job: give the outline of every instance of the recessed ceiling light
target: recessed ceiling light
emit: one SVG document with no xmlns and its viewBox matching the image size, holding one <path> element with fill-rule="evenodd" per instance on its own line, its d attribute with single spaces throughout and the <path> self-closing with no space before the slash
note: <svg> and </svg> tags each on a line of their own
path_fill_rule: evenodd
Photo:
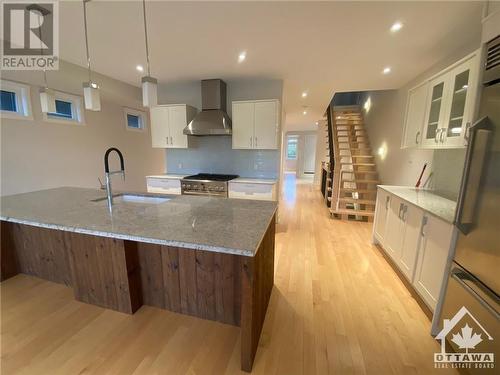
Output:
<svg viewBox="0 0 500 375">
<path fill-rule="evenodd" d="M 307 113 L 307 111 L 305 109 L 303 112 L 303 115 L 306 115 Z"/>
<path fill-rule="evenodd" d="M 144 71 L 144 69 L 142 65 L 137 65 L 136 68 L 137 71 L 142 72 Z"/>
<path fill-rule="evenodd" d="M 391 26 L 390 31 L 394 33 L 400 31 L 403 26 L 404 25 L 400 22 L 398 21 L 396 22 Z"/>
<path fill-rule="evenodd" d="M 319 122 L 317 121 L 314 123 L 317 125 L 319 125 Z"/>
<path fill-rule="evenodd" d="M 385 67 L 383 70 L 383 74 L 389 74 L 391 72 L 391 68 L 389 67 Z"/>
<path fill-rule="evenodd" d="M 241 62 L 245 61 L 246 57 L 246 51 L 244 51 L 240 53 L 238 57 L 238 63 L 243 63 Z"/>
<path fill-rule="evenodd" d="M 308 94 L 305 90 L 304 92 L 302 92 L 301 96 L 303 97 L 301 98 L 305 98 L 309 95 Z"/>
</svg>

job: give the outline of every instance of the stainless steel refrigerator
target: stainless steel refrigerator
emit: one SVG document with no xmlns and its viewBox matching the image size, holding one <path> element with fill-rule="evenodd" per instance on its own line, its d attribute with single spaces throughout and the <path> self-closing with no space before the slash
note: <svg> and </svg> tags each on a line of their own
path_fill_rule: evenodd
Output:
<svg viewBox="0 0 500 375">
<path fill-rule="evenodd" d="M 453 318 L 463 306 L 467 309 L 489 334 L 481 333 L 481 340 L 477 345 L 477 351 L 495 353 L 496 365 L 494 370 L 468 370 L 472 373 L 496 373 L 500 365 L 500 301 L 499 297 L 500 293 L 500 36 L 487 44 L 478 120 L 471 128 L 455 223 L 458 232 L 455 256 L 452 264 L 440 320 Z M 450 333 L 461 334 L 459 325 Z M 448 343 L 455 349 L 454 345 L 447 336 Z"/>
</svg>

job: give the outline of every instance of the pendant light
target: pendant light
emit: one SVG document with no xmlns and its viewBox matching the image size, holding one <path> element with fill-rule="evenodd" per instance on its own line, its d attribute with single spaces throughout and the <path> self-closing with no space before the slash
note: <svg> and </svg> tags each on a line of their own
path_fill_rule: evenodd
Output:
<svg viewBox="0 0 500 375">
<path fill-rule="evenodd" d="M 87 3 L 92 0 L 83 0 L 84 27 L 85 33 L 86 53 L 87 59 L 88 75 L 89 77 L 88 81 L 83 83 L 85 108 L 89 110 L 96 111 L 100 111 L 101 107 L 100 98 L 99 88 L 98 84 L 92 81 L 91 74 L 91 61 L 89 51 L 88 39 L 87 24 L 87 18 L 86 7 Z"/>
<path fill-rule="evenodd" d="M 144 22 L 145 44 L 146 49 L 147 71 L 147 76 L 142 77 L 142 90 L 143 106 L 150 108 L 157 105 L 157 82 L 158 82 L 156 78 L 151 77 L 150 68 L 149 48 L 148 41 L 147 27 L 146 16 L 146 11 L 145 0 L 143 0 L 143 18 Z"/>
<path fill-rule="evenodd" d="M 52 113 L 56 112 L 55 95 L 55 90 L 49 89 L 47 81 L 47 75 L 45 67 L 43 70 L 44 82 L 44 87 L 40 88 L 39 94 L 40 94 L 41 111 L 44 113 Z M 38 13 L 38 19 L 39 25 L 42 25 L 43 21 L 41 18 L 51 13 L 49 10 L 44 8 L 37 4 L 33 4 L 27 7 L 30 12 L 34 12 Z M 42 28 L 40 28 L 40 55 L 44 56 L 42 37 Z"/>
</svg>

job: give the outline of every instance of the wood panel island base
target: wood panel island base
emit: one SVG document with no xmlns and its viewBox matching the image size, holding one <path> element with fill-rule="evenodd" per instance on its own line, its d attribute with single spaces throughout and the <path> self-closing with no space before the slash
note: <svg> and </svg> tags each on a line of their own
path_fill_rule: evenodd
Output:
<svg viewBox="0 0 500 375">
<path fill-rule="evenodd" d="M 105 237 L 34 226 L 5 221 L 1 221 L 1 280 L 23 273 L 72 287 L 77 300 L 133 315 L 143 304 L 241 327 L 241 368 L 245 371 L 251 371 L 274 281 L 274 259 L 275 219 L 274 215 L 253 257 L 249 256 L 170 246 Z"/>
</svg>

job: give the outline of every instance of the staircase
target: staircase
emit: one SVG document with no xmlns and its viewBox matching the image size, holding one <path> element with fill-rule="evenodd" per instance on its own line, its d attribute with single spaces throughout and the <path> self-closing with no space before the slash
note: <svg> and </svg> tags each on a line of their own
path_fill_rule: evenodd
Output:
<svg viewBox="0 0 500 375">
<path fill-rule="evenodd" d="M 333 183 L 330 210 L 333 217 L 345 220 L 373 221 L 378 182 L 378 175 L 373 155 L 372 155 L 368 137 L 364 128 L 362 115 L 359 107 L 355 106 L 347 107 L 333 107 L 331 123 L 332 128 L 334 156 L 335 164 L 333 174 Z"/>
</svg>

